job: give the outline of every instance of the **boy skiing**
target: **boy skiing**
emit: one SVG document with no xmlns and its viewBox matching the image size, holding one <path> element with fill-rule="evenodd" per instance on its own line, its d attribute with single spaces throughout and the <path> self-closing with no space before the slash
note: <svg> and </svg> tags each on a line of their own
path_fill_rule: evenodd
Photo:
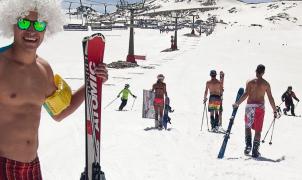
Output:
<svg viewBox="0 0 302 180">
<path fill-rule="evenodd" d="M 293 102 L 293 98 L 294 99 L 298 102 L 299 102 L 299 100 L 296 96 L 294 92 L 292 90 L 292 86 L 290 86 L 286 89 L 288 90 L 281 96 L 283 97 L 281 97 L 283 102 L 285 102 L 286 109 L 285 107 L 283 110 L 283 112 L 286 116 L 288 111 L 291 111 L 291 115 L 294 116 L 296 116 L 295 111 L 294 113 L 295 107 L 295 106 Z"/>
<path fill-rule="evenodd" d="M 119 98 L 122 93 L 121 101 L 122 101 L 119 107 L 119 111 L 122 111 L 125 106 L 126 106 L 128 99 L 129 94 L 132 95 L 133 98 L 137 98 L 137 96 L 133 95 L 131 91 L 129 89 L 130 85 L 129 84 L 125 84 L 125 86 L 123 90 L 121 90 L 117 97 Z"/>
<path fill-rule="evenodd" d="M 259 150 L 261 134 L 264 118 L 265 111 L 264 102 L 264 95 L 267 94 L 270 103 L 274 113 L 274 118 L 277 118 L 278 113 L 275 104 L 274 99 L 272 95 L 270 85 L 263 77 L 265 70 L 265 66 L 261 64 L 257 66 L 256 73 L 256 78 L 253 79 L 247 82 L 245 91 L 241 98 L 237 102 L 233 104 L 233 107 L 238 107 L 247 98 L 247 104 L 245 110 L 245 140 L 246 146 L 244 152 L 247 156 L 252 149 L 252 157 L 257 158 L 260 156 Z M 252 138 L 251 129 L 255 129 L 255 134 L 253 144 L 253 150 L 252 147 Z"/>
</svg>

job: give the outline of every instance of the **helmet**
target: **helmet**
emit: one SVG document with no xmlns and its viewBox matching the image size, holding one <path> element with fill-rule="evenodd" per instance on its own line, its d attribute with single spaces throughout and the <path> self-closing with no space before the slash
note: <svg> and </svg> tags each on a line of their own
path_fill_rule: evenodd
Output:
<svg viewBox="0 0 302 180">
<path fill-rule="evenodd" d="M 164 78 L 165 78 L 163 74 L 159 74 L 157 77 L 158 80 L 164 80 Z"/>
<path fill-rule="evenodd" d="M 292 86 L 288 86 L 288 90 L 292 90 Z"/>
<path fill-rule="evenodd" d="M 217 74 L 215 70 L 211 70 L 210 72 L 210 76 L 216 76 Z"/>
<path fill-rule="evenodd" d="M 129 84 L 125 84 L 125 88 L 129 88 L 131 86 Z"/>
</svg>

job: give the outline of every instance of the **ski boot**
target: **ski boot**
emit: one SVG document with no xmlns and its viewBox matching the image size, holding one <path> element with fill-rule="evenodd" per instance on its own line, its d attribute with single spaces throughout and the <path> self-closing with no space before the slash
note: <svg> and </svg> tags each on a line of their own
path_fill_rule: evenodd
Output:
<svg viewBox="0 0 302 180">
<path fill-rule="evenodd" d="M 287 115 L 287 113 L 286 109 L 283 109 L 284 116 L 285 115 Z"/>
<path fill-rule="evenodd" d="M 162 130 L 163 129 L 163 125 L 162 120 L 158 120 L 158 130 Z M 162 118 L 161 117 L 161 119 L 162 119 Z"/>
<path fill-rule="evenodd" d="M 252 156 L 253 158 L 257 158 L 261 156 L 261 153 L 260 155 L 259 150 L 260 142 L 256 140 L 254 140 L 253 145 Z"/>
<path fill-rule="evenodd" d="M 252 140 L 251 135 L 247 135 L 246 137 L 245 135 L 245 140 L 246 146 L 244 152 L 245 155 L 247 155 L 251 152 L 252 146 Z"/>
<path fill-rule="evenodd" d="M 159 126 L 159 122 L 156 118 L 155 120 L 155 128 L 157 129 Z"/>
<path fill-rule="evenodd" d="M 226 131 L 225 128 L 224 130 L 222 126 L 218 126 L 218 132 L 225 133 L 226 133 Z"/>
<path fill-rule="evenodd" d="M 211 130 L 212 132 L 216 132 L 216 129 L 214 116 L 210 116 L 211 122 Z"/>
<path fill-rule="evenodd" d="M 220 132 L 218 131 L 218 127 L 213 127 L 211 131 L 215 133 L 216 133 Z"/>
<path fill-rule="evenodd" d="M 159 124 L 158 129 L 161 130 L 163 129 L 163 125 L 161 124 Z"/>
</svg>

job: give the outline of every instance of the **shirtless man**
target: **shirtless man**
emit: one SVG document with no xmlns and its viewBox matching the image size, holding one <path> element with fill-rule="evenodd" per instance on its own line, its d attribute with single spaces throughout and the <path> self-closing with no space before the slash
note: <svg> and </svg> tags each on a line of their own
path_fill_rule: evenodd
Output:
<svg viewBox="0 0 302 180">
<path fill-rule="evenodd" d="M 43 58 L 36 54 L 38 48 L 42 42 L 45 34 L 51 35 L 56 32 L 54 26 L 61 22 L 57 19 L 51 19 L 51 16 L 57 17 L 61 16 L 60 7 L 55 1 L 37 1 L 29 0 L 25 1 L 21 0 L 10 0 L 9 4 L 7 0 L 0 2 L 0 10 L 1 18 L 7 18 L 8 23 L 6 25 L 11 26 L 11 32 L 3 32 L 3 23 L 0 28 L 4 35 L 11 35 L 15 38 L 12 44 L 0 50 L 0 152 L 0 180 L 10 179 L 21 180 L 41 180 L 42 178 L 37 151 L 38 147 L 38 130 L 40 122 L 41 110 L 43 103 L 51 114 L 54 120 L 60 121 L 75 111 L 81 104 L 84 100 L 84 85 L 72 94 L 71 90 L 64 80 L 59 77 L 54 75 L 51 67 Z M 104 64 L 99 64 L 96 69 L 96 75 L 104 81 L 108 80 L 108 74 Z M 17 17 L 11 16 L 7 16 L 5 10 L 10 8 L 14 10 Z M 11 7 L 15 2 L 15 8 Z M 38 16 L 43 18 L 38 20 Z"/>
<path fill-rule="evenodd" d="M 256 158 L 260 156 L 259 150 L 261 134 L 264 119 L 265 109 L 264 103 L 264 98 L 265 94 L 267 94 L 269 101 L 274 113 L 274 118 L 277 118 L 277 110 L 275 104 L 274 99 L 272 95 L 270 85 L 263 77 L 265 70 L 265 66 L 261 64 L 257 66 L 256 73 L 256 78 L 251 80 L 247 82 L 245 91 L 241 98 L 232 106 L 237 107 L 247 98 L 247 103 L 245 111 L 245 138 L 246 146 L 244 152 L 247 156 L 250 152 L 252 148 L 252 157 Z M 255 133 L 253 145 L 253 150 L 252 147 L 252 141 L 251 128 L 255 130 Z"/>
<path fill-rule="evenodd" d="M 168 97 L 166 89 L 166 84 L 162 81 L 164 80 L 164 76 L 161 74 L 160 73 L 157 77 L 157 81 L 154 85 L 153 83 L 152 92 L 155 92 L 154 104 L 155 116 L 155 128 L 157 128 L 161 129 L 162 127 L 162 120 L 163 116 L 164 104 L 165 99 L 163 99 Z"/>
<path fill-rule="evenodd" d="M 210 112 L 211 126 L 213 132 L 218 132 L 219 114 L 220 109 L 221 105 L 222 86 L 221 83 L 216 77 L 217 74 L 215 70 L 211 70 L 210 72 L 211 80 L 210 80 L 206 82 L 206 86 L 204 94 L 204 98 L 203 102 L 206 103 L 207 99 L 208 91 L 210 91 L 210 94 L 208 106 L 208 111 Z"/>
</svg>

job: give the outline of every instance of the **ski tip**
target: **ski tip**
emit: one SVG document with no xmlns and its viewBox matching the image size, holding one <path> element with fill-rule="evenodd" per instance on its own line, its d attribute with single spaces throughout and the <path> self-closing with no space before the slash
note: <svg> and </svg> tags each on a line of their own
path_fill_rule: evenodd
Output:
<svg viewBox="0 0 302 180">
<path fill-rule="evenodd" d="M 244 92 L 244 88 L 240 87 L 242 88 L 239 88 L 236 98 L 235 102 L 236 102 L 240 99 Z"/>
<path fill-rule="evenodd" d="M 87 36 L 83 38 L 83 42 L 85 42 L 94 38 L 99 37 L 103 40 L 102 41 L 106 42 L 105 41 L 105 36 L 101 33 L 96 33 L 94 34 L 93 34 L 89 36 Z"/>
<path fill-rule="evenodd" d="M 244 88 L 240 87 L 238 91 L 238 94 L 243 94 L 244 92 Z"/>
</svg>

